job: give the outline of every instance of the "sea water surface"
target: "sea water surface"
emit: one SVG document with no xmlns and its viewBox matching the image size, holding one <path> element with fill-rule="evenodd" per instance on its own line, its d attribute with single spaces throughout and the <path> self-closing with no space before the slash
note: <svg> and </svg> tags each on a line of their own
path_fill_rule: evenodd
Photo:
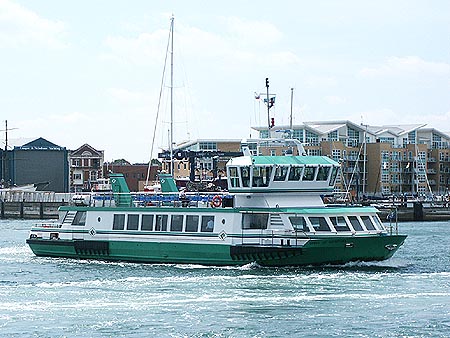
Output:
<svg viewBox="0 0 450 338">
<path fill-rule="evenodd" d="M 304 337 L 352 336 L 367 337 L 450 337 L 450 222 L 400 223 L 400 231 L 409 235 L 404 245 L 391 260 L 377 263 L 354 263 L 337 266 L 291 268 L 265 268 L 252 264 L 242 267 L 210 267 L 194 265 L 114 263 L 99 261 L 43 258 L 35 257 L 25 242 L 33 221 L 0 220 L 0 336 L 5 337 Z"/>
</svg>

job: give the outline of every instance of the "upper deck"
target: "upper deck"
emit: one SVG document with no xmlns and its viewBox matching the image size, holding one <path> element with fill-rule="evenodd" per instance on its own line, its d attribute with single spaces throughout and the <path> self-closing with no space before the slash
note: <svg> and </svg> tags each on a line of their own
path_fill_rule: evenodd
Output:
<svg viewBox="0 0 450 338">
<path fill-rule="evenodd" d="M 229 191 L 233 193 L 240 192 L 305 192 L 322 194 L 332 192 L 334 187 L 340 164 L 325 156 L 258 156 L 246 155 L 241 157 L 231 159 L 227 164 L 227 175 Z"/>
</svg>

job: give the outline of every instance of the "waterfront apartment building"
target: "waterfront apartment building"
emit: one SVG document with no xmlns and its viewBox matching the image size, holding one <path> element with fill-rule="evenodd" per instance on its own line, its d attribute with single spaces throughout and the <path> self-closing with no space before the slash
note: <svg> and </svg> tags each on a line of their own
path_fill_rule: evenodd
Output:
<svg viewBox="0 0 450 338">
<path fill-rule="evenodd" d="M 409 194 L 447 194 L 450 186 L 450 136 L 433 128 L 426 128 L 425 124 L 377 126 L 361 125 L 346 120 L 342 121 L 326 121 L 306 122 L 300 125 L 294 125 L 290 130 L 288 126 L 274 126 L 269 131 L 267 127 L 254 127 L 260 138 L 295 138 L 302 142 L 308 155 L 321 155 L 328 156 L 341 164 L 341 171 L 336 186 L 336 192 L 348 192 L 358 197 L 374 195 L 379 196 Z M 174 162 L 174 178 L 179 179 L 193 177 L 197 180 L 209 180 L 225 174 L 225 164 L 232 155 L 237 157 L 241 149 L 241 140 L 202 139 L 179 144 L 173 152 Z M 251 151 L 271 156 L 284 154 L 287 149 L 273 146 L 261 147 L 257 150 L 250 138 L 248 142 Z M 167 152 L 162 155 L 162 169 L 170 173 L 170 160 Z"/>
<path fill-rule="evenodd" d="M 290 130 L 288 126 L 277 126 L 270 129 L 266 127 L 255 127 L 261 138 L 285 136 L 299 139 L 304 145 L 308 155 L 323 155 L 328 156 L 341 163 L 341 174 L 335 190 L 343 192 L 348 191 L 360 196 L 367 195 L 416 194 L 432 193 L 437 194 L 447 194 L 450 184 L 450 165 L 449 154 L 450 136 L 433 128 L 427 128 L 424 124 L 372 126 L 355 124 L 349 121 L 317 121 L 315 122 L 305 122 L 301 125 L 295 125 Z"/>
</svg>

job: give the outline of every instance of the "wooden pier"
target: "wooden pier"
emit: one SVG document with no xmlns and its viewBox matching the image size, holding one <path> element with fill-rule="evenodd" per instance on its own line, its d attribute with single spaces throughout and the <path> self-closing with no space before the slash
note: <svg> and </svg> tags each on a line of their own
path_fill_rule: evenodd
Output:
<svg viewBox="0 0 450 338">
<path fill-rule="evenodd" d="M 54 219 L 58 218 L 58 208 L 66 203 L 56 202 L 0 202 L 0 218 L 4 219 L 6 218 L 29 219 Z"/>
<path fill-rule="evenodd" d="M 435 204 L 416 202 L 415 203 L 411 203 L 406 206 L 399 206 L 395 205 L 389 206 L 377 206 L 381 220 L 384 222 L 397 220 L 398 222 L 415 221 L 450 221 L 450 206 L 447 204 Z"/>
</svg>

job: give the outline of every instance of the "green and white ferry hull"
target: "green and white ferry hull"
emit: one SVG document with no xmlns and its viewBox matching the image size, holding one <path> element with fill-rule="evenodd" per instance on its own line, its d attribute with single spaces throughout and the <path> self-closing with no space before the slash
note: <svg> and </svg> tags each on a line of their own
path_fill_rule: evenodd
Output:
<svg viewBox="0 0 450 338">
<path fill-rule="evenodd" d="M 277 157 L 252 156 L 244 151 L 244 156 L 230 160 L 227 166 L 229 193 L 218 195 L 180 195 L 172 191 L 164 198 L 155 200 L 156 196 L 130 195 L 120 174 L 112 174 L 111 179 L 114 195 L 109 207 L 104 199 L 98 207 L 94 201 L 87 206 L 65 206 L 60 208 L 59 222 L 37 225 L 32 228 L 27 242 L 34 253 L 38 256 L 150 263 L 184 263 L 210 265 L 242 265 L 254 262 L 264 266 L 289 266 L 327 264 L 340 264 L 353 261 L 380 261 L 390 258 L 403 243 L 406 237 L 384 227 L 377 214 L 377 209 L 370 207 L 328 207 L 323 204 L 320 195 L 332 190 L 338 167 L 337 163 L 326 157 L 297 156 Z M 170 178 L 164 177 L 165 183 L 170 183 Z"/>
</svg>

